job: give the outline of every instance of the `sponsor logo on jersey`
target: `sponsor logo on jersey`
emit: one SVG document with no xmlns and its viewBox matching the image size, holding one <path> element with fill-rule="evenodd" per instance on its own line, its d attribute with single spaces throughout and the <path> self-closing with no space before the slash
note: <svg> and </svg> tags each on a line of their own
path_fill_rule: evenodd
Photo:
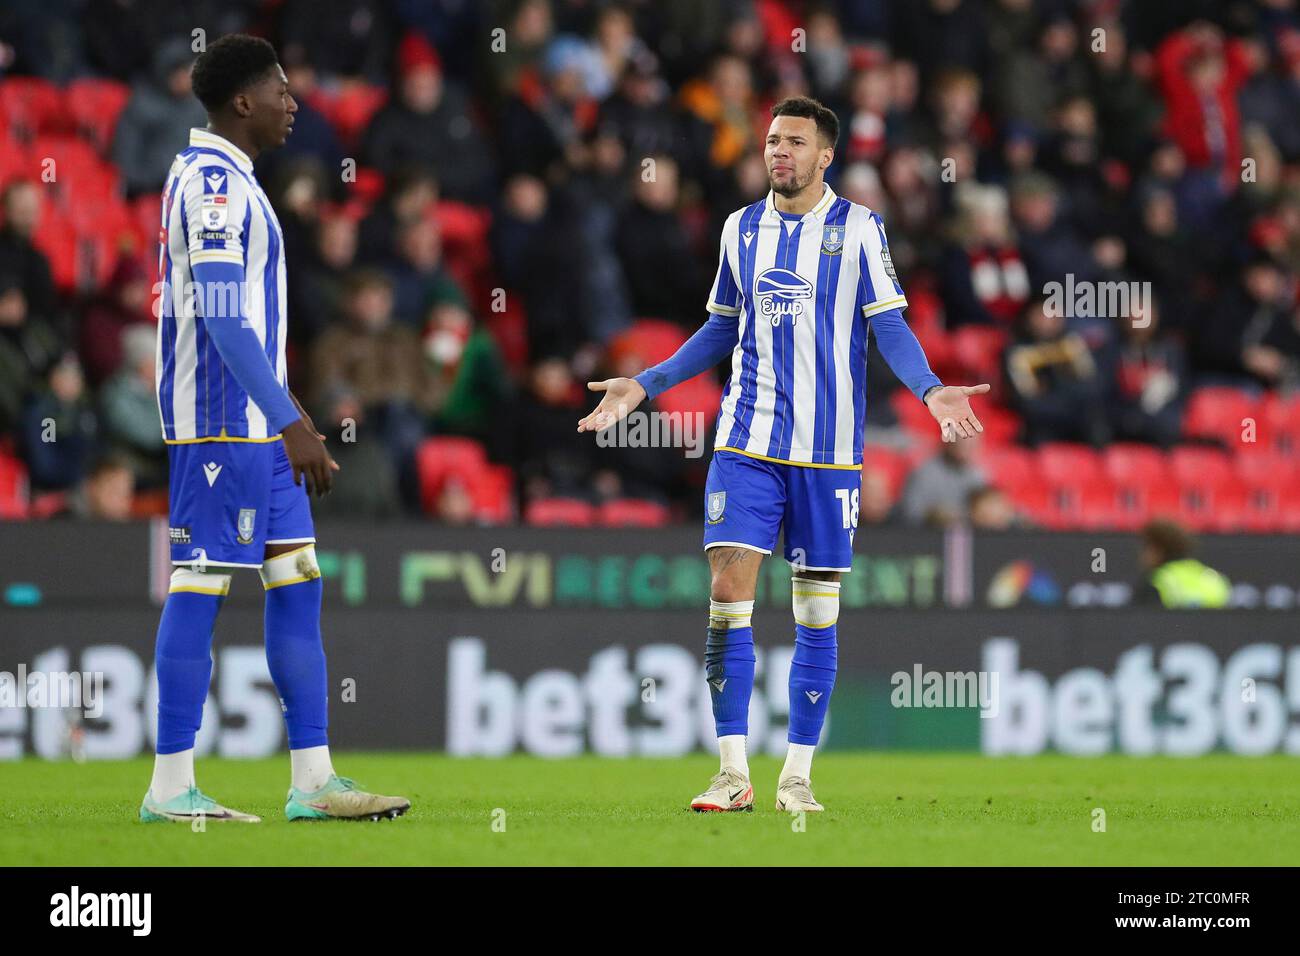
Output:
<svg viewBox="0 0 1300 956">
<path fill-rule="evenodd" d="M 896 283 L 897 279 L 894 266 L 892 262 L 892 258 L 887 247 L 882 247 L 880 251 L 881 258 L 886 272 L 890 278 Z"/>
<path fill-rule="evenodd" d="M 243 545 L 252 544 L 255 524 L 256 509 L 240 509 L 237 520 L 238 543 Z"/>
<path fill-rule="evenodd" d="M 205 477 L 210 487 L 214 486 L 215 482 L 222 470 L 223 466 L 214 462 L 210 462 L 203 465 Z"/>
<path fill-rule="evenodd" d="M 825 225 L 823 229 L 821 250 L 824 255 L 837 255 L 841 254 L 844 238 L 844 225 Z"/>
<path fill-rule="evenodd" d="M 789 269 L 774 267 L 763 271 L 755 280 L 754 296 L 758 303 L 759 312 L 770 320 L 773 326 L 779 326 L 783 317 L 789 316 L 792 325 L 796 325 L 799 317 L 804 313 L 804 301 L 812 299 L 814 292 L 812 283 Z"/>
<path fill-rule="evenodd" d="M 168 530 L 169 539 L 171 544 L 187 544 L 191 543 L 191 536 L 189 527 L 169 527 Z"/>
</svg>

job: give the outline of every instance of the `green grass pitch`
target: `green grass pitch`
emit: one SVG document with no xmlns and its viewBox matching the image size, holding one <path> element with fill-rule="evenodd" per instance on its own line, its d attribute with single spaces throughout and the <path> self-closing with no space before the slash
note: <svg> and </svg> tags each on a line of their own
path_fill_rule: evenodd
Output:
<svg viewBox="0 0 1300 956">
<path fill-rule="evenodd" d="M 987 758 L 976 755 L 832 752 L 817 757 L 814 783 L 827 812 L 806 817 L 805 826 L 773 808 L 777 760 L 755 759 L 756 811 L 746 814 L 692 814 L 685 807 L 717 765 L 704 755 L 680 759 L 465 760 L 425 754 L 338 754 L 335 766 L 371 789 L 410 796 L 414 809 L 400 820 L 375 823 L 288 823 L 283 816 L 288 757 L 253 761 L 200 759 L 198 770 L 202 788 L 220 801 L 264 817 L 260 825 L 211 824 L 201 834 L 179 824 L 138 824 L 135 813 L 150 773 L 150 760 L 82 764 L 27 761 L 0 765 L 0 865 L 1003 865 L 1295 865 L 1300 859 L 1300 760 L 1281 756 L 1250 758 L 1216 755 L 1198 758 Z M 1105 811 L 1105 832 L 1093 832 L 1096 808 Z"/>
</svg>

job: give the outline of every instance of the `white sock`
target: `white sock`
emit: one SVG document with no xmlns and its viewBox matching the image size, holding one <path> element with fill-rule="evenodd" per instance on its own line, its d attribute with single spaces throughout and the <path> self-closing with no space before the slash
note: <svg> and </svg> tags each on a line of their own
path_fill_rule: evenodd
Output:
<svg viewBox="0 0 1300 956">
<path fill-rule="evenodd" d="M 789 742 L 787 756 L 778 780 L 790 777 L 810 779 L 812 761 L 815 750 L 815 745 L 806 745 Z"/>
<path fill-rule="evenodd" d="M 721 768 L 733 768 L 747 778 L 750 774 L 746 751 L 746 735 L 736 734 L 722 736 L 718 738 Z"/>
<path fill-rule="evenodd" d="M 195 785 L 194 762 L 194 752 L 192 748 L 184 751 L 168 754 L 156 754 L 153 775 L 150 786 L 150 791 L 155 801 L 165 802 L 187 791 L 190 787 Z"/>
<path fill-rule="evenodd" d="M 310 793 L 321 789 L 328 781 L 333 772 L 328 744 L 315 747 L 290 750 L 292 778 L 292 786 L 301 791 Z"/>
</svg>

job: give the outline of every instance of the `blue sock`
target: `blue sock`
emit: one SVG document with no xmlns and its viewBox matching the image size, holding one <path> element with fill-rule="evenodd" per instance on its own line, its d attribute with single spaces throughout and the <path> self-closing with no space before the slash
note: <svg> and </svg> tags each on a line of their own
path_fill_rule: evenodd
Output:
<svg viewBox="0 0 1300 956">
<path fill-rule="evenodd" d="M 706 675 L 710 689 L 717 736 L 748 735 L 748 715 L 756 664 L 750 618 L 752 602 L 712 603 L 705 652 Z"/>
<path fill-rule="evenodd" d="M 837 662 L 837 628 L 835 623 L 818 629 L 797 623 L 795 649 L 789 673 L 789 724 L 788 739 L 791 743 L 816 745 L 819 740 L 835 681 Z"/>
<path fill-rule="evenodd" d="M 155 651 L 155 664 L 159 688 L 157 754 L 171 754 L 193 749 L 200 725 L 211 678 L 211 648 L 214 624 L 224 598 L 219 595 L 180 591 L 168 594 L 161 617 Z"/>
<path fill-rule="evenodd" d="M 320 613 L 323 585 L 321 577 L 272 588 L 265 592 L 265 637 L 268 668 L 283 705 L 290 750 L 327 745 L 327 709 L 328 697 L 326 663 L 320 628 Z"/>
</svg>

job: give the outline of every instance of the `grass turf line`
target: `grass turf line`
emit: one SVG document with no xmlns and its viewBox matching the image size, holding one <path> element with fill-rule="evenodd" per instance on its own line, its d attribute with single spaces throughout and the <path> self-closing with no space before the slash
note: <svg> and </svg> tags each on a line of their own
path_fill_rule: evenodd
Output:
<svg viewBox="0 0 1300 956">
<path fill-rule="evenodd" d="M 753 814 L 693 814 L 685 808 L 716 768 L 716 759 L 702 755 L 678 759 L 458 759 L 429 754 L 338 754 L 335 766 L 370 790 L 411 797 L 413 810 L 398 821 L 290 825 L 282 815 L 289 770 L 287 756 L 255 761 L 200 758 L 199 785 L 220 802 L 264 817 L 261 825 L 212 824 L 201 834 L 182 824 L 139 824 L 136 812 L 150 775 L 151 759 L 86 763 L 24 761 L 0 764 L 0 865 L 920 865 L 1295 865 L 1300 859 L 1300 762 L 1293 757 L 1041 757 L 993 759 L 975 755 L 835 752 L 817 757 L 813 784 L 828 812 L 808 815 L 803 833 L 773 807 L 779 762 L 765 757 L 752 760 L 757 805 Z M 1106 833 L 1093 832 L 1094 808 L 1106 813 Z M 504 812 L 504 833 L 492 827 L 498 809 Z"/>
</svg>

